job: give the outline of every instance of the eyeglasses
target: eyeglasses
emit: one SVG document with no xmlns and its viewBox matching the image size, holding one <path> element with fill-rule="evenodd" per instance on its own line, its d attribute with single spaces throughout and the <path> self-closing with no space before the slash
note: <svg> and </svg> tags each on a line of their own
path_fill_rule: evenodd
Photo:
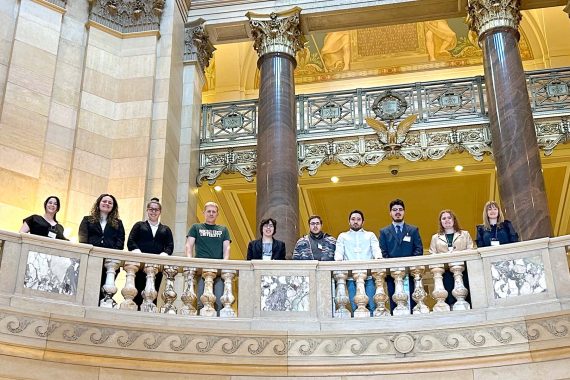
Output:
<svg viewBox="0 0 570 380">
<path fill-rule="evenodd" d="M 152 212 L 160 212 L 160 209 L 158 208 L 147 208 L 147 211 Z"/>
<path fill-rule="evenodd" d="M 404 211 L 404 208 L 392 208 L 391 211 L 394 212 L 399 212 Z"/>
<path fill-rule="evenodd" d="M 321 225 L 321 222 L 312 222 L 308 224 L 311 226 L 316 226 Z"/>
</svg>

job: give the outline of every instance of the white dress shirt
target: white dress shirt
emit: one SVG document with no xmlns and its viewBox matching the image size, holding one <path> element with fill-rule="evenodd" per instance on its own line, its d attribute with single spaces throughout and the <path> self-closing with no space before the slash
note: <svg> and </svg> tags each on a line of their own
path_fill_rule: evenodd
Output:
<svg viewBox="0 0 570 380">
<path fill-rule="evenodd" d="M 374 233 L 361 229 L 357 231 L 351 230 L 341 233 L 338 237 L 336 245 L 335 256 L 335 261 L 342 261 L 380 259 L 382 256 L 378 239 Z"/>
</svg>

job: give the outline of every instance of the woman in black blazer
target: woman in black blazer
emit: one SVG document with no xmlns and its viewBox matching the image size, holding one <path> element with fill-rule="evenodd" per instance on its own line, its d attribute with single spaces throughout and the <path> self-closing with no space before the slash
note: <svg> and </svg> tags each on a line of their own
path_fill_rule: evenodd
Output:
<svg viewBox="0 0 570 380">
<path fill-rule="evenodd" d="M 285 260 L 286 252 L 285 243 L 273 238 L 273 237 L 276 232 L 276 223 L 275 219 L 270 218 L 266 219 L 263 219 L 260 224 L 260 231 L 262 238 L 249 242 L 247 256 L 247 260 Z"/>
<path fill-rule="evenodd" d="M 477 232 L 476 242 L 478 247 L 494 246 L 517 242 L 519 241 L 519 237 L 512 224 L 509 220 L 505 220 L 498 204 L 494 201 L 488 201 L 483 208 L 483 224 L 476 226 Z"/>
<path fill-rule="evenodd" d="M 162 208 L 158 198 L 152 198 L 147 205 L 147 220 L 138 222 L 132 227 L 127 243 L 129 251 L 140 253 L 147 253 L 165 256 L 172 255 L 174 246 L 173 235 L 169 227 L 159 222 Z M 133 301 L 140 307 L 143 301 L 142 291 L 146 288 L 146 273 L 141 269 L 136 273 L 135 280 L 135 285 L 138 291 Z M 162 272 L 157 272 L 155 278 L 155 289 L 158 293 L 162 279 Z M 156 306 L 156 298 L 154 302 Z"/>
<path fill-rule="evenodd" d="M 79 227 L 79 242 L 99 247 L 123 250 L 125 238 L 125 231 L 122 222 L 119 218 L 119 213 L 118 204 L 114 196 L 110 194 L 101 194 L 97 199 L 92 207 L 90 215 L 84 217 Z M 106 271 L 103 263 L 101 282 L 101 286 L 105 285 Z M 101 289 L 100 296 L 101 300 L 105 295 Z"/>
</svg>

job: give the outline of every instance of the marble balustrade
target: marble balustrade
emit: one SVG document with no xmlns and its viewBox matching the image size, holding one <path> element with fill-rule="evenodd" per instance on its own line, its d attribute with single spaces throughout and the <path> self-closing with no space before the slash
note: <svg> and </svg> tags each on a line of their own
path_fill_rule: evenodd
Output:
<svg viewBox="0 0 570 380">
<path fill-rule="evenodd" d="M 541 310 L 557 310 L 570 300 L 570 278 L 566 259 L 570 236 L 540 239 L 498 247 L 491 247 L 455 253 L 406 258 L 356 262 L 276 261 L 230 261 L 193 259 L 131 253 L 54 240 L 30 235 L 0 231 L 1 250 L 0 275 L 0 304 L 14 306 L 31 305 L 30 300 L 41 301 L 59 312 L 75 312 L 76 308 L 135 312 L 142 316 L 158 313 L 203 318 L 259 319 L 284 317 L 290 320 L 317 320 L 322 321 L 348 318 L 388 318 L 433 316 L 478 311 L 507 313 L 514 307 L 541 303 Z M 137 293 L 134 281 L 136 271 L 143 271 L 147 277 L 140 312 L 133 300 Z M 366 308 L 368 301 L 363 282 L 371 276 L 374 280 L 375 288 L 373 317 Z M 448 292 L 444 287 L 442 277 L 446 270 L 452 274 L 454 285 L 451 292 L 457 301 L 450 305 L 445 302 Z M 395 281 L 395 292 L 391 299 L 398 305 L 390 314 L 386 282 L 387 275 Z M 356 281 L 355 312 L 351 314 L 347 288 L 347 280 Z M 154 278 L 159 271 L 163 273 L 163 285 L 160 290 L 154 288 Z M 100 298 L 101 269 L 104 265 L 107 273 L 103 287 L 105 297 Z M 216 282 L 223 284 L 223 292 L 217 301 L 213 289 Z M 119 268 L 126 273 L 124 284 L 116 281 L 115 274 Z M 415 290 L 411 294 L 406 287 L 408 277 L 415 283 Z M 198 295 L 198 283 L 201 278 L 204 284 L 204 292 Z M 469 275 L 469 289 L 464 285 L 463 276 L 466 271 Z M 415 301 L 415 307 L 410 309 L 410 297 Z M 117 292 L 123 296 L 117 304 Z M 216 300 L 221 306 L 216 311 Z"/>
</svg>

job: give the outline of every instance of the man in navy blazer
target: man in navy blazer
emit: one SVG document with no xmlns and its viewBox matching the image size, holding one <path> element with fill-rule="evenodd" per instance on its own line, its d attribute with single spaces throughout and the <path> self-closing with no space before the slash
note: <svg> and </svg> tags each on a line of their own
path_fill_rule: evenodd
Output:
<svg viewBox="0 0 570 380">
<path fill-rule="evenodd" d="M 390 215 L 392 219 L 392 223 L 380 230 L 379 243 L 383 258 L 392 258 L 416 256 L 423 255 L 423 246 L 418 227 L 404 223 L 405 206 L 403 201 L 398 198 L 390 202 Z M 392 299 L 395 288 L 394 280 L 391 276 L 387 276 L 386 279 L 392 313 L 396 305 Z M 413 278 L 409 276 L 411 308 L 416 304 L 411 298 L 414 288 Z"/>
</svg>

